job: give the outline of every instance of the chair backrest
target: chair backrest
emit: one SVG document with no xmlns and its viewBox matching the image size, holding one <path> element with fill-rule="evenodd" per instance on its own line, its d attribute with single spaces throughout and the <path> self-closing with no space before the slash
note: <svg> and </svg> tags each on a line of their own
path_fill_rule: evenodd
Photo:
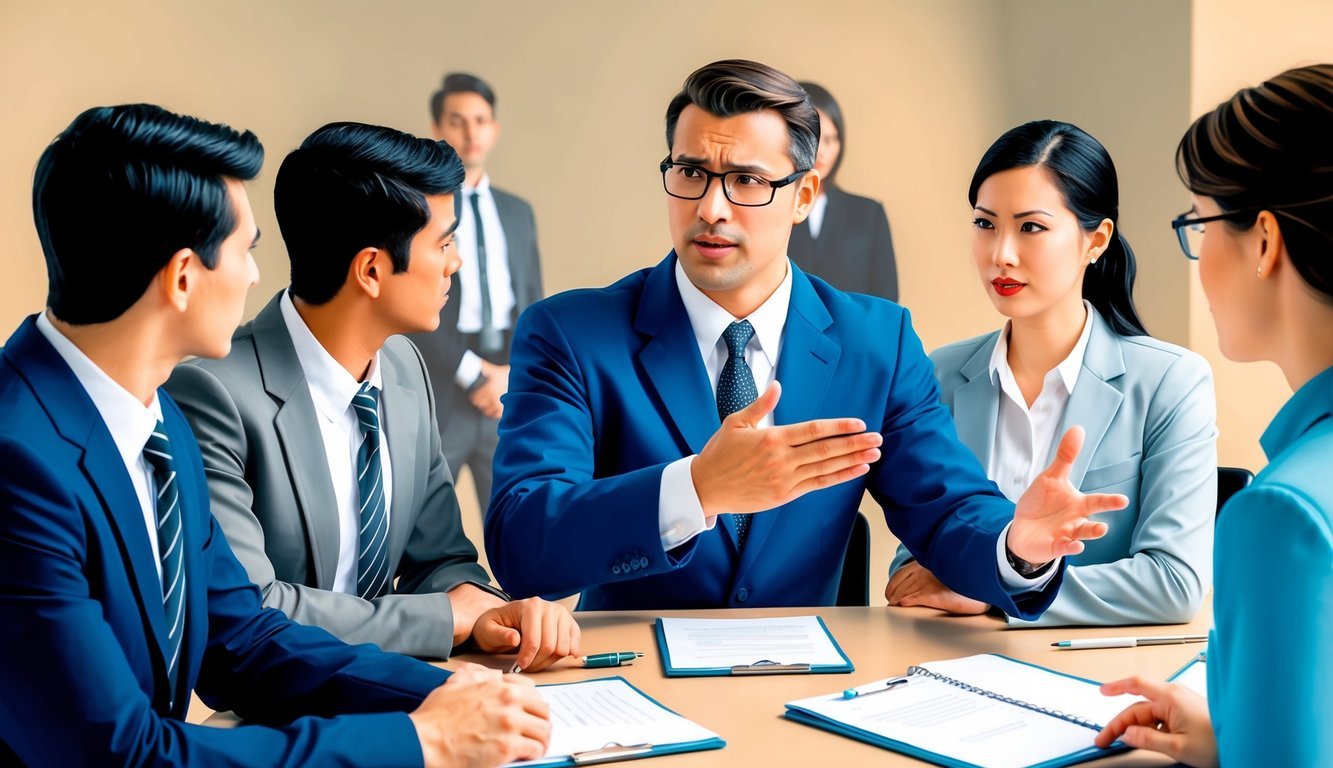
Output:
<svg viewBox="0 0 1333 768">
<path fill-rule="evenodd" d="M 1219 517 L 1225 503 L 1237 492 L 1247 487 L 1254 478 L 1254 474 L 1248 469 L 1236 467 L 1218 467 L 1218 487 L 1216 515 Z"/>
<path fill-rule="evenodd" d="M 869 579 L 870 545 L 869 523 L 864 514 L 858 512 L 855 517 L 849 539 L 838 590 L 837 606 L 869 606 Z"/>
</svg>

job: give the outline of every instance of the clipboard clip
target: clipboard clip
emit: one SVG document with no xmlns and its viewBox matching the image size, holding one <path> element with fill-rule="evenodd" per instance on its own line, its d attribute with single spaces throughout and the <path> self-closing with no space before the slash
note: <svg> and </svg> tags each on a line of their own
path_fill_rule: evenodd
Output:
<svg viewBox="0 0 1333 768">
<path fill-rule="evenodd" d="M 574 765 L 584 765 L 623 760 L 645 755 L 651 752 L 654 746 L 648 743 L 633 745 L 624 745 L 614 742 L 609 742 L 603 748 L 572 753 L 570 757 Z"/>
<path fill-rule="evenodd" d="M 730 675 L 796 674 L 811 673 L 811 665 L 807 663 L 784 664 L 776 661 L 764 659 L 750 664 L 733 665 L 730 669 Z"/>
</svg>

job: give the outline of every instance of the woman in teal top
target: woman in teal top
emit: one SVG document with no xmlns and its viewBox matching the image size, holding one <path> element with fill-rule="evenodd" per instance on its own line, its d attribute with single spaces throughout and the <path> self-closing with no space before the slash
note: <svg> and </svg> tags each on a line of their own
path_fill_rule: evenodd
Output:
<svg viewBox="0 0 1333 768">
<path fill-rule="evenodd" d="M 1107 684 L 1105 694 L 1132 692 L 1148 698 L 1119 715 L 1097 739 L 1102 747 L 1120 737 L 1126 744 L 1157 750 L 1191 765 L 1333 765 L 1333 734 L 1328 715 L 1333 699 L 1333 505 L 1333 64 L 1321 64 L 1288 71 L 1255 88 L 1245 89 L 1193 124 L 1176 153 L 1181 176 L 1193 194 L 1194 208 L 1173 222 L 1188 257 L 1199 260 L 1199 276 L 1217 327 L 1221 352 L 1234 361 L 1275 361 L 1295 392 L 1260 438 L 1269 463 L 1250 487 L 1234 496 L 1223 509 L 1216 529 L 1214 619 L 1207 655 L 1207 700 L 1179 686 L 1138 678 Z"/>
<path fill-rule="evenodd" d="M 1057 439 L 1073 425 L 1085 429 L 1085 444 L 1068 480 L 1085 493 L 1121 493 L 1129 499 L 1126 508 L 1097 516 L 1110 530 L 1069 559 L 1057 597 L 1035 622 L 1009 618 L 1010 626 L 1109 625 L 1189 622 L 1211 586 L 1213 527 L 1216 505 L 1216 407 L 1210 368 L 1200 355 L 1148 336 L 1134 305 L 1135 258 L 1118 222 L 1118 181 L 1112 160 L 1101 142 L 1072 124 L 1042 119 L 1008 130 L 983 155 L 968 190 L 974 224 L 972 251 L 982 287 L 1006 322 L 1002 330 L 942 347 L 931 355 L 944 404 L 952 411 L 959 435 L 1008 499 L 1017 500 L 1053 457 Z M 885 594 L 890 605 L 931 607 L 956 613 L 980 613 L 990 606 L 952 592 L 900 547 Z"/>
</svg>

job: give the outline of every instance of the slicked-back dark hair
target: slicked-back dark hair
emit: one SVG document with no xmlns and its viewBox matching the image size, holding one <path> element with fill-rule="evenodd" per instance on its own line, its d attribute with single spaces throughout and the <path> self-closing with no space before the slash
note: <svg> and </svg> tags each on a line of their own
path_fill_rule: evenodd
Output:
<svg viewBox="0 0 1333 768">
<path fill-rule="evenodd" d="M 275 211 L 291 262 L 291 292 L 315 306 L 331 300 L 344 285 L 353 257 L 364 248 L 373 247 L 388 251 L 395 274 L 408 269 L 411 239 L 429 223 L 431 212 L 425 196 L 457 193 L 464 179 L 464 168 L 455 151 L 446 143 L 423 139 L 389 128 L 342 121 L 319 128 L 283 160 L 275 182 Z"/>
<path fill-rule="evenodd" d="M 813 168 L 819 140 L 819 121 L 817 112 L 806 91 L 789 76 L 774 68 L 754 61 L 734 59 L 714 62 L 698 69 L 687 77 L 680 92 L 670 101 L 666 113 L 666 136 L 668 152 L 673 145 L 675 128 L 681 112 L 691 103 L 720 118 L 772 109 L 781 115 L 787 126 L 789 138 L 788 154 L 798 171 Z"/>
<path fill-rule="evenodd" d="M 1015 168 L 1039 166 L 1051 173 L 1066 205 L 1075 215 L 1084 231 L 1091 232 L 1107 218 L 1114 224 L 1114 233 L 1106 249 L 1085 271 L 1081 294 L 1103 317 L 1112 330 L 1122 336 L 1148 336 L 1133 300 L 1136 265 L 1134 254 L 1120 228 L 1118 216 L 1118 178 L 1111 157 L 1102 144 L 1085 131 L 1071 124 L 1052 120 L 1031 121 L 1007 131 L 987 150 L 973 175 L 968 194 L 969 205 L 976 205 L 979 188 L 986 179 L 997 173 Z"/>
<path fill-rule="evenodd" d="M 250 180 L 257 175 L 263 163 L 263 147 L 252 132 L 239 133 L 227 126 L 176 114 L 149 103 L 92 108 L 79 115 L 44 151 L 36 167 L 33 190 L 34 219 L 48 269 L 48 305 L 57 318 L 74 325 L 114 321 L 143 296 L 150 283 L 178 250 L 191 248 L 208 269 L 216 267 L 218 246 L 235 230 L 236 216 L 228 197 L 225 179 Z"/>
<path fill-rule="evenodd" d="M 832 182 L 836 176 L 845 156 L 847 143 L 844 119 L 839 104 L 828 90 L 816 83 L 804 81 L 799 84 L 807 93 L 816 109 L 825 113 L 836 128 L 838 133 L 840 148 L 839 154 L 827 177 L 820 181 L 826 184 Z"/>
<path fill-rule="evenodd" d="M 1290 258 L 1299 275 L 1329 303 L 1333 303 L 1333 64 L 1324 63 L 1288 70 L 1257 87 L 1243 89 L 1209 113 L 1199 118 L 1184 135 L 1177 150 L 1177 170 L 1192 193 L 1213 198 L 1224 212 L 1248 210 L 1240 219 L 1227 219 L 1225 225 L 1244 230 L 1253 226 L 1260 210 L 1269 210 L 1277 220 Z"/>
<path fill-rule="evenodd" d="M 444 76 L 441 87 L 432 94 L 430 102 L 431 115 L 434 123 L 438 124 L 443 116 L 444 104 L 448 95 L 459 93 L 477 93 L 490 105 L 493 117 L 497 105 L 494 91 L 487 83 L 477 76 L 466 73 L 449 73 Z"/>
</svg>

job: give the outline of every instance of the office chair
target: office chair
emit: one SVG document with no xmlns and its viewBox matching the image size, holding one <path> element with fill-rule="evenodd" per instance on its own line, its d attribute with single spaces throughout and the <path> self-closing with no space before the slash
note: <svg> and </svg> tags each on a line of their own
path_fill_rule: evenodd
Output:
<svg viewBox="0 0 1333 768">
<path fill-rule="evenodd" d="M 836 605 L 841 606 L 869 606 L 869 580 L 870 546 L 869 522 L 863 513 L 858 512 L 854 520 L 843 565 L 839 586 Z"/>
<path fill-rule="evenodd" d="M 1218 487 L 1216 515 L 1219 517 L 1225 503 L 1237 492 L 1248 486 L 1254 478 L 1254 474 L 1248 469 L 1236 467 L 1218 467 Z"/>
</svg>

